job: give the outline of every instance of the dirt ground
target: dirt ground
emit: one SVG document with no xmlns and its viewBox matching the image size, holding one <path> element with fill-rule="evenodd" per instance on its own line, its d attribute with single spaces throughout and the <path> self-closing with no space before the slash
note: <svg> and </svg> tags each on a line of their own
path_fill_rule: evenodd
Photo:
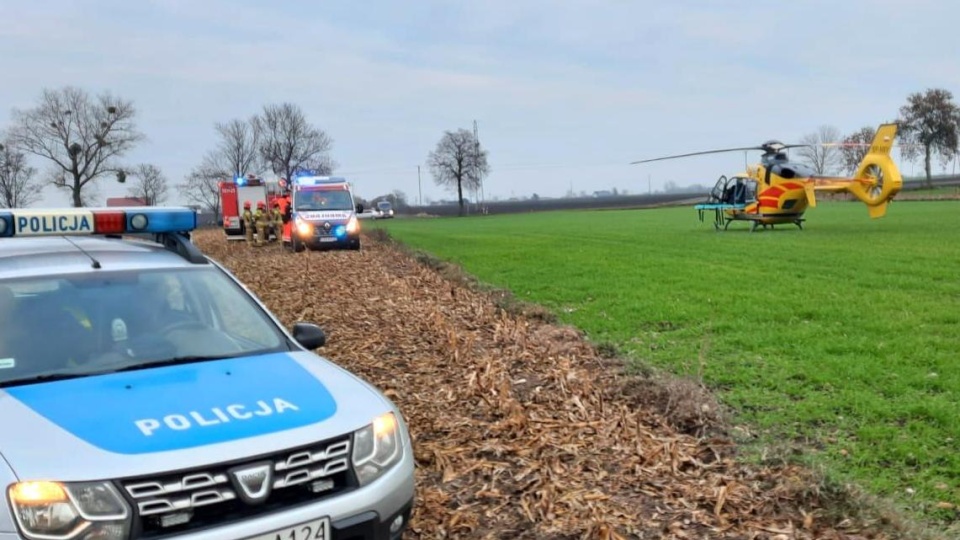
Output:
<svg viewBox="0 0 960 540">
<path fill-rule="evenodd" d="M 825 508 L 825 495 L 815 477 L 793 466 L 745 465 L 731 439 L 723 435 L 694 436 L 695 429 L 666 416 L 662 400 L 675 399 L 675 406 L 710 408 L 687 394 L 672 397 L 624 374 L 615 361 L 603 358 L 577 331 L 500 309 L 489 293 L 476 292 L 447 279 L 390 244 L 366 239 L 362 252 L 309 252 L 293 254 L 274 244 L 260 249 L 225 240 L 220 230 L 196 232 L 195 243 L 241 278 L 288 326 L 299 320 L 319 323 L 328 333 L 328 344 L 317 352 L 374 383 L 396 402 L 409 422 L 415 444 L 417 499 L 408 539 L 463 538 L 571 539 L 575 538 L 764 539 L 888 539 L 874 528 Z"/>
</svg>

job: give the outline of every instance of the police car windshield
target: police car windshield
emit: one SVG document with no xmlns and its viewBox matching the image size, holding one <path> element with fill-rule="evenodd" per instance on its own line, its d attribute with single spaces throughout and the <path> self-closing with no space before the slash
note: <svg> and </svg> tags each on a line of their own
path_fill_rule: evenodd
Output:
<svg viewBox="0 0 960 540">
<path fill-rule="evenodd" d="M 353 210 L 353 204 L 349 192 L 341 190 L 322 190 L 308 191 L 296 191 L 294 198 L 294 206 L 296 210 L 303 211 L 341 210 Z"/>
<path fill-rule="evenodd" d="M 212 359 L 260 354 L 288 350 L 288 341 L 261 308 L 239 287 L 215 267 L 132 271 L 5 280 L 0 284 L 0 385 L 61 373 L 92 374 L 119 368 L 129 369 L 174 359 Z"/>
</svg>

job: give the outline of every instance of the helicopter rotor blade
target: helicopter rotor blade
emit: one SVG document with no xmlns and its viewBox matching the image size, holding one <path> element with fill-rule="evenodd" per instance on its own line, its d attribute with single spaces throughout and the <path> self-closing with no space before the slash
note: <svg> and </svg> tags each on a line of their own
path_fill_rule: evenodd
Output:
<svg viewBox="0 0 960 540">
<path fill-rule="evenodd" d="M 832 142 L 818 143 L 817 146 L 828 147 L 869 147 L 873 144 L 869 142 L 844 142 Z M 893 146 L 896 147 L 919 147 L 923 145 L 916 143 L 899 143 Z"/>
<path fill-rule="evenodd" d="M 683 154 L 667 156 L 643 160 L 631 162 L 630 164 L 636 164 L 662 160 L 674 159 L 693 156 L 737 151 L 758 150 L 764 150 L 764 148 L 755 146 L 753 147 L 731 148 L 698 152 Z"/>
<path fill-rule="evenodd" d="M 813 146 L 808 144 L 794 144 L 784 145 L 781 143 L 777 142 L 773 144 L 767 143 L 762 146 L 758 146 L 734 148 L 705 151 L 683 154 L 667 156 L 649 159 L 631 162 L 630 164 L 636 164 L 687 157 L 710 154 L 756 150 L 767 152 L 778 152 L 786 149 L 800 147 L 808 147 Z"/>
</svg>

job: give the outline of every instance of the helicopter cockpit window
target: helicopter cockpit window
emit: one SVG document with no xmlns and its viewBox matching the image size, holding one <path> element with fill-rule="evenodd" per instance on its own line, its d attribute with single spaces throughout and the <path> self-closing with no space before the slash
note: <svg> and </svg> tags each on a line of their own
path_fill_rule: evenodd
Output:
<svg viewBox="0 0 960 540">
<path fill-rule="evenodd" d="M 757 182 L 750 179 L 744 179 L 745 188 L 744 191 L 744 204 L 749 204 L 757 201 Z"/>
<path fill-rule="evenodd" d="M 728 204 L 743 205 L 754 202 L 756 199 L 757 186 L 755 182 L 750 179 L 742 177 L 733 177 L 727 181 L 724 191 L 724 202 Z"/>
</svg>

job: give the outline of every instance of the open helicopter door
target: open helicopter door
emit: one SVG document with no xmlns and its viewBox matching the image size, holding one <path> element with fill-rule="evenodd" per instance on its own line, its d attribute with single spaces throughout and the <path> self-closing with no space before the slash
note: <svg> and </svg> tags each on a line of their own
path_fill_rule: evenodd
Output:
<svg viewBox="0 0 960 540">
<path fill-rule="evenodd" d="M 723 174 L 718 180 L 705 202 L 694 206 L 698 211 L 700 221 L 703 222 L 705 210 L 714 210 L 715 216 L 714 224 L 715 228 L 726 227 L 733 218 L 728 212 L 734 214 L 744 211 L 748 205 L 757 202 L 757 182 L 750 178 L 741 176 L 727 177 Z"/>
</svg>

